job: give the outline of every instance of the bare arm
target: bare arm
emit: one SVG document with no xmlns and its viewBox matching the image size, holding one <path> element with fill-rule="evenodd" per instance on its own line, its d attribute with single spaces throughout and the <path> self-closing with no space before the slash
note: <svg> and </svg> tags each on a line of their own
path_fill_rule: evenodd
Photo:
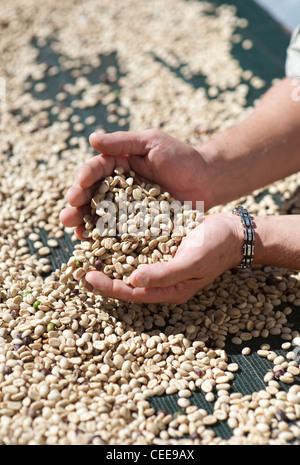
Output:
<svg viewBox="0 0 300 465">
<path fill-rule="evenodd" d="M 286 78 L 273 87 L 267 92 L 249 117 L 241 123 L 225 131 L 209 142 L 201 146 L 197 149 L 206 160 L 210 171 L 209 178 L 214 197 L 213 201 L 214 205 L 224 204 L 252 192 L 256 189 L 260 188 L 294 173 L 300 170 L 300 101 L 293 100 L 293 90 L 292 79 Z"/>
<path fill-rule="evenodd" d="M 264 265 L 271 265 L 291 269 L 300 270 L 300 215 L 269 215 L 271 216 L 255 217 L 257 229 L 256 236 L 256 250 L 254 258 L 254 263 L 258 263 Z"/>
</svg>

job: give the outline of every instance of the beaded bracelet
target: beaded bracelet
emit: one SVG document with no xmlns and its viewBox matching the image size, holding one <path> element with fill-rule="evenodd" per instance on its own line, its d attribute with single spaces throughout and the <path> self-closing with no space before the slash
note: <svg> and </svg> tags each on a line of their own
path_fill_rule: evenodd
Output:
<svg viewBox="0 0 300 465">
<path fill-rule="evenodd" d="M 232 213 L 240 216 L 242 223 L 244 227 L 244 243 L 242 248 L 243 256 L 241 263 L 239 266 L 241 268 L 246 268 L 252 265 L 254 255 L 255 245 L 254 247 L 255 236 L 255 232 L 253 220 L 249 213 L 243 206 L 238 206 L 233 209 Z"/>
</svg>

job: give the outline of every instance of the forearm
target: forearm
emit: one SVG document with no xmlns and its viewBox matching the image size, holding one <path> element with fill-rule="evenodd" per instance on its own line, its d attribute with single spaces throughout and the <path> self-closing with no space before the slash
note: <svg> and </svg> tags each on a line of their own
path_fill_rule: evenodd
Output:
<svg viewBox="0 0 300 465">
<path fill-rule="evenodd" d="M 214 205 L 223 204 L 250 193 L 275 181 L 283 178 L 300 170 L 300 101 L 293 100 L 292 96 L 293 86 L 289 78 L 283 80 L 268 91 L 248 118 L 241 123 L 221 133 L 215 138 L 198 148 L 199 152 L 206 158 L 214 198 L 213 201 Z"/>
<path fill-rule="evenodd" d="M 271 215 L 269 216 L 255 217 L 254 220 L 256 227 L 255 251 L 253 263 L 264 265 L 271 265 L 291 269 L 300 270 L 300 215 Z"/>
</svg>

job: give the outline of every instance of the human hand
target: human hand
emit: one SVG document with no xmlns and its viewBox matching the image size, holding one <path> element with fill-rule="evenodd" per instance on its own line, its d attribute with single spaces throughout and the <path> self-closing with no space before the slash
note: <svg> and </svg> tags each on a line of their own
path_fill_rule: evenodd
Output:
<svg viewBox="0 0 300 465">
<path fill-rule="evenodd" d="M 141 265 L 130 276 L 131 285 L 127 285 L 120 279 L 111 279 L 103 273 L 96 271 L 88 272 L 85 277 L 90 286 L 96 290 L 103 296 L 131 302 L 154 303 L 162 302 L 179 304 L 185 302 L 205 286 L 227 270 L 236 266 L 241 262 L 243 237 L 243 229 L 239 218 L 235 215 L 224 213 L 204 216 L 200 224 L 187 235 L 183 239 L 174 257 L 169 261 L 146 265 Z"/>
<path fill-rule="evenodd" d="M 67 196 L 70 206 L 62 211 L 60 217 L 62 223 L 67 227 L 76 227 L 75 234 L 82 239 L 83 225 L 83 216 L 89 212 L 89 203 L 97 187 L 103 178 L 110 175 L 116 166 L 122 166 L 125 172 L 133 170 L 139 177 L 159 185 L 173 196 L 176 200 L 193 202 L 194 209 L 197 201 L 203 201 L 205 211 L 213 206 L 213 196 L 208 171 L 208 164 L 202 154 L 192 147 L 158 130 L 146 130 L 138 132 L 118 132 L 102 135 L 94 133 L 90 137 L 90 144 L 101 154 L 93 157 L 79 168 L 77 175 L 78 184 L 71 187 L 68 192 Z"/>
</svg>

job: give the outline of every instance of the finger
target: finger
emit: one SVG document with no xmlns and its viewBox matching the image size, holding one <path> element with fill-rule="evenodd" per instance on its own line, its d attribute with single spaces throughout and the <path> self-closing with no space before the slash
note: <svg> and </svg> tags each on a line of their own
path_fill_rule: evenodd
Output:
<svg viewBox="0 0 300 465">
<path fill-rule="evenodd" d="M 134 300 L 133 301 L 145 303 L 170 303 L 181 304 L 186 302 L 196 294 L 205 285 L 202 279 L 190 279 L 176 284 L 164 287 L 142 288 L 134 288 L 132 292 Z"/>
<path fill-rule="evenodd" d="M 104 157 L 102 155 L 98 155 L 93 157 L 81 166 L 77 172 L 77 177 L 78 183 L 81 188 L 89 188 L 94 184 L 101 179 L 110 175 L 115 167 L 115 162 L 114 158 Z"/>
<path fill-rule="evenodd" d="M 174 285 L 162 288 L 134 288 L 131 286 L 127 285 L 120 279 L 112 279 L 103 273 L 92 271 L 86 274 L 85 279 L 88 283 L 104 297 L 112 298 L 123 301 L 142 303 L 182 303 L 188 300 L 188 298 L 194 293 L 191 289 L 191 285 L 188 285 L 186 290 L 184 282 L 174 286 Z"/>
<path fill-rule="evenodd" d="M 112 279 L 108 276 L 100 272 L 92 271 L 85 274 L 85 280 L 104 297 L 109 297 L 114 298 L 125 301 L 131 301 L 132 293 L 132 288 L 124 283 L 121 279 Z"/>
<path fill-rule="evenodd" d="M 83 221 L 83 217 L 89 213 L 90 209 L 89 205 L 85 205 L 81 207 L 68 207 L 62 210 L 60 214 L 60 220 L 62 224 L 66 227 L 75 227 L 80 225 Z"/>
<path fill-rule="evenodd" d="M 83 234 L 85 230 L 85 225 L 83 224 L 81 224 L 75 228 L 74 233 L 79 240 L 83 240 L 85 239 L 83 235 Z"/>
<path fill-rule="evenodd" d="M 81 206 L 89 203 L 97 187 L 98 183 L 97 183 L 92 186 L 88 188 L 83 188 L 78 185 L 73 186 L 68 190 L 67 195 L 67 199 L 70 205 L 74 207 L 79 207 Z"/>
<path fill-rule="evenodd" d="M 184 256 L 172 259 L 168 262 L 160 262 L 153 264 L 140 266 L 139 268 L 132 273 L 130 281 L 134 287 L 163 287 L 175 285 L 192 277 L 192 270 Z"/>
<path fill-rule="evenodd" d="M 146 155 L 152 146 L 153 142 L 150 131 L 119 131 L 109 134 L 102 134 L 94 133 L 90 135 L 89 141 L 94 149 L 106 155 L 116 156 L 129 154 L 130 155 Z"/>
</svg>

